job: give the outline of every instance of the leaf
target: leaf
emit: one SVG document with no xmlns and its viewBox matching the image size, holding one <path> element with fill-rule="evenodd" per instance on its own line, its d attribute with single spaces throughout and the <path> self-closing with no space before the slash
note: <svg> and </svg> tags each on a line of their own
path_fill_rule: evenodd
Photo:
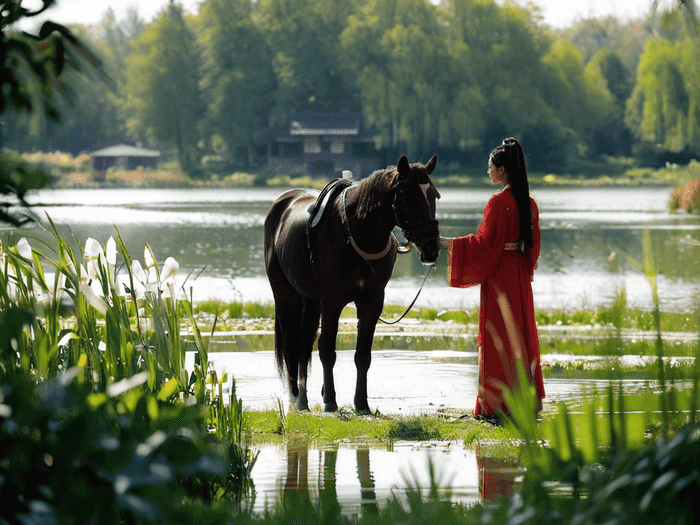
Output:
<svg viewBox="0 0 700 525">
<path fill-rule="evenodd" d="M 161 388 L 157 395 L 157 398 L 162 401 L 164 401 L 170 398 L 175 395 L 179 392 L 179 381 L 175 378 L 170 378 Z"/>
<path fill-rule="evenodd" d="M 122 379 L 122 380 L 108 385 L 106 391 L 107 395 L 112 398 L 116 397 L 132 389 L 145 384 L 148 380 L 149 372 L 141 372 L 129 378 Z"/>
</svg>

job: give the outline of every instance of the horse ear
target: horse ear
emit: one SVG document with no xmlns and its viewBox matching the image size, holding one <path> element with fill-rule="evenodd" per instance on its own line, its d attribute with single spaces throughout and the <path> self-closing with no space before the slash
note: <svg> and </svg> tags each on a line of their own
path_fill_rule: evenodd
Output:
<svg viewBox="0 0 700 525">
<path fill-rule="evenodd" d="M 428 175 L 432 174 L 437 164 L 438 159 L 437 154 L 434 154 L 432 158 L 430 160 L 425 166 Z"/>
<path fill-rule="evenodd" d="M 410 171 L 410 166 L 407 158 L 404 154 L 399 160 L 397 164 L 397 170 L 401 176 L 407 176 Z"/>
</svg>

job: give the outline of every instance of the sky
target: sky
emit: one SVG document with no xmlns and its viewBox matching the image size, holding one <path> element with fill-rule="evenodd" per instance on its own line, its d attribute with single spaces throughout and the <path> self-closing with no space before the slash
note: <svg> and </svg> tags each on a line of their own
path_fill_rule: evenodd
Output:
<svg viewBox="0 0 700 525">
<path fill-rule="evenodd" d="M 651 0 L 529 0 L 540 8 L 545 22 L 556 28 L 568 27 L 573 22 L 586 18 L 611 15 L 623 20 L 642 16 L 650 10 Z M 122 19 L 128 8 L 132 6 L 136 8 L 141 18 L 147 22 L 152 21 L 168 3 L 168 0 L 56 0 L 56 5 L 46 12 L 47 17 L 56 22 L 64 24 L 77 23 L 87 25 L 99 23 L 110 6 L 113 10 L 118 20 Z M 177 0 L 189 12 L 196 13 L 201 0 Z M 39 0 L 23 0 L 22 5 L 28 8 L 42 4 Z M 675 0 L 660 0 L 660 7 L 672 4 Z M 31 29 L 34 24 L 30 26 L 23 25 L 21 29 Z M 527 4 L 528 0 L 515 0 L 519 3 Z M 496 0 L 499 4 L 503 0 Z"/>
</svg>

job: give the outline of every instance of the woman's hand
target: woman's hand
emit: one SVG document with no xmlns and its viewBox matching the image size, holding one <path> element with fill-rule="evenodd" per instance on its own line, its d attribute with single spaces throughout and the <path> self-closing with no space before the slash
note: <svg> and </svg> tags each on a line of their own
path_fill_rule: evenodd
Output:
<svg viewBox="0 0 700 525">
<path fill-rule="evenodd" d="M 447 238 L 439 237 L 438 244 L 439 249 L 448 249 L 451 239 Z"/>
</svg>

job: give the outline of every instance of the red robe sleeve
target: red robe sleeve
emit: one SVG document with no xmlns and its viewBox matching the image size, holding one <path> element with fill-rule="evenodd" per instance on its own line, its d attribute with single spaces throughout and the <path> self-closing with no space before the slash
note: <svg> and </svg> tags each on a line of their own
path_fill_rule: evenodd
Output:
<svg viewBox="0 0 700 525">
<path fill-rule="evenodd" d="M 474 286 L 482 283 L 496 271 L 503 253 L 506 241 L 507 221 L 507 214 L 506 203 L 501 194 L 497 194 L 489 200 L 484 212 L 484 219 L 477 233 L 453 239 L 448 246 L 448 260 L 447 281 L 450 286 L 464 288 Z"/>
</svg>

